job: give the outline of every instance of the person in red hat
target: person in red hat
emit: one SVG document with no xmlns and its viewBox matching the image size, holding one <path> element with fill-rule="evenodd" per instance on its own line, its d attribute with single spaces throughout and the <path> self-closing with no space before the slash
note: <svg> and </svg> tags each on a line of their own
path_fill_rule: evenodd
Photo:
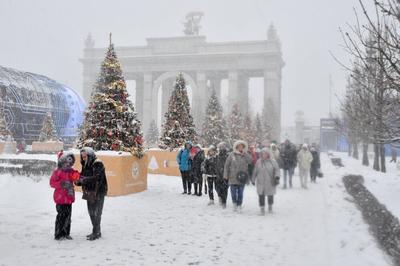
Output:
<svg viewBox="0 0 400 266">
<path fill-rule="evenodd" d="M 75 194 L 73 182 L 79 179 L 80 175 L 79 172 L 71 168 L 75 162 L 75 158 L 73 154 L 69 153 L 66 154 L 62 151 L 57 154 L 58 158 L 58 162 L 57 169 L 54 170 L 50 179 L 50 186 L 55 189 L 54 191 L 53 198 L 56 205 L 57 214 L 55 224 L 55 240 L 63 240 L 65 239 L 72 240 L 70 233 L 71 222 L 72 204 L 75 200 Z"/>
</svg>

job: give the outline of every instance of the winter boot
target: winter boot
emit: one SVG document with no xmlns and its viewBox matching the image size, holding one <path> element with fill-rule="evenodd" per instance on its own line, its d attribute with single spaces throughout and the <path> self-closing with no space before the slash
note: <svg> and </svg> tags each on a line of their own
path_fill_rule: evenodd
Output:
<svg viewBox="0 0 400 266">
<path fill-rule="evenodd" d="M 218 197 L 218 201 L 220 206 L 222 205 L 222 198 L 220 197 Z"/>
<path fill-rule="evenodd" d="M 268 212 L 271 213 L 273 212 L 272 207 L 272 205 L 268 205 Z M 264 212 L 265 214 L 265 211 Z"/>
<path fill-rule="evenodd" d="M 242 211 L 242 205 L 238 205 L 238 207 L 237 208 L 239 213 L 243 212 Z"/>
<path fill-rule="evenodd" d="M 260 208 L 260 215 L 263 216 L 265 215 L 265 207 L 263 206 L 261 207 Z"/>
<path fill-rule="evenodd" d="M 226 203 L 222 203 L 222 209 L 226 209 Z"/>
<path fill-rule="evenodd" d="M 214 205 L 214 200 L 210 200 L 208 204 L 208 206 L 213 205 Z"/>
<path fill-rule="evenodd" d="M 69 240 L 73 240 L 73 239 L 70 235 L 66 235 L 68 236 L 65 236 L 65 239 Z"/>
</svg>

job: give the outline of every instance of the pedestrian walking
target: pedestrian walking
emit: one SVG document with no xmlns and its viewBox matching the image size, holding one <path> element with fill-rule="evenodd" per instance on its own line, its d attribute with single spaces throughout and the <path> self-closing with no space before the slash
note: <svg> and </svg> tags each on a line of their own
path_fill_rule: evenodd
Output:
<svg viewBox="0 0 400 266">
<path fill-rule="evenodd" d="M 228 181 L 230 188 L 234 211 L 241 211 L 242 209 L 243 198 L 244 188 L 246 183 L 249 179 L 248 165 L 252 163 L 252 158 L 247 152 L 248 147 L 246 141 L 239 140 L 234 143 L 233 150 L 228 157 L 225 164 L 224 169 L 224 179 Z"/>
<path fill-rule="evenodd" d="M 278 164 L 272 156 L 272 151 L 267 148 L 263 148 L 261 152 L 261 158 L 257 162 L 254 169 L 252 177 L 252 183 L 256 185 L 259 200 L 260 212 L 261 215 L 265 215 L 265 199 L 267 196 L 268 204 L 268 212 L 272 213 L 272 208 L 274 201 L 274 196 L 276 193 L 276 187 L 279 183 L 280 174 L 280 170 Z"/>
</svg>

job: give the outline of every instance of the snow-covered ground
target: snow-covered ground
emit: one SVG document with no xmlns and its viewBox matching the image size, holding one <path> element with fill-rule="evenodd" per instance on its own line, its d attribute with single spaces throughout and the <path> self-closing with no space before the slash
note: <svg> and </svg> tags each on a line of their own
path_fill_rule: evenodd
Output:
<svg viewBox="0 0 400 266">
<path fill-rule="evenodd" d="M 399 198 L 400 192 L 400 170 L 396 163 L 390 163 L 390 157 L 387 157 L 386 164 L 387 169 L 387 173 L 383 173 L 372 170 L 372 166 L 362 166 L 361 164 L 361 160 L 357 160 L 348 156 L 347 154 L 343 153 L 336 153 L 336 157 L 337 156 L 341 157 L 343 162 L 346 167 L 338 170 L 342 175 L 349 174 L 358 174 L 363 176 L 365 181 L 365 186 L 377 197 L 379 201 L 383 204 L 396 216 L 400 219 L 400 205 L 397 199 Z M 370 159 L 370 164 L 372 165 L 373 161 Z"/>
<path fill-rule="evenodd" d="M 98 241 L 88 242 L 84 236 L 90 232 L 91 227 L 84 200 L 80 199 L 81 194 L 77 192 L 77 200 L 73 207 L 72 227 L 71 234 L 75 240 L 58 242 L 53 240 L 54 222 L 56 213 L 47 176 L 38 182 L 22 177 L 0 176 L 0 265 L 203 265 L 363 265 L 390 265 L 390 261 L 378 247 L 370 234 L 358 211 L 347 194 L 341 181 L 343 169 L 338 170 L 330 164 L 327 157 L 322 156 L 325 177 L 318 180 L 318 184 L 311 184 L 307 191 L 299 189 L 299 177 L 295 176 L 295 188 L 288 190 L 279 189 L 276 198 L 275 213 L 264 217 L 258 215 L 257 197 L 254 186 L 245 187 L 244 211 L 240 214 L 232 212 L 230 202 L 227 210 L 222 210 L 217 206 L 206 206 L 208 198 L 182 195 L 180 178 L 154 175 L 150 175 L 148 191 L 133 195 L 106 199 L 102 223 L 103 238 Z"/>
</svg>

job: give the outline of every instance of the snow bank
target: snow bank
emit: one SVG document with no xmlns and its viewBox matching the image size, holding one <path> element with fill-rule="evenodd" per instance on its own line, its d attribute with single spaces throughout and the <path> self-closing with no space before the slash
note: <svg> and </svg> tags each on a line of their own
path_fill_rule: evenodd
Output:
<svg viewBox="0 0 400 266">
<path fill-rule="evenodd" d="M 344 168 L 338 170 L 340 174 L 346 175 L 351 174 L 362 175 L 364 178 L 364 184 L 369 191 L 378 199 L 380 203 L 384 204 L 388 209 L 392 213 L 400 219 L 400 204 L 398 204 L 398 200 L 400 193 L 400 172 L 395 163 L 389 163 L 389 159 L 386 163 L 387 169 L 387 173 L 383 173 L 372 170 L 372 166 L 361 166 L 361 160 L 357 160 L 348 156 L 344 153 L 337 153 L 335 154 L 341 157 L 345 166 Z M 370 161 L 371 165 L 374 161 Z"/>
</svg>

